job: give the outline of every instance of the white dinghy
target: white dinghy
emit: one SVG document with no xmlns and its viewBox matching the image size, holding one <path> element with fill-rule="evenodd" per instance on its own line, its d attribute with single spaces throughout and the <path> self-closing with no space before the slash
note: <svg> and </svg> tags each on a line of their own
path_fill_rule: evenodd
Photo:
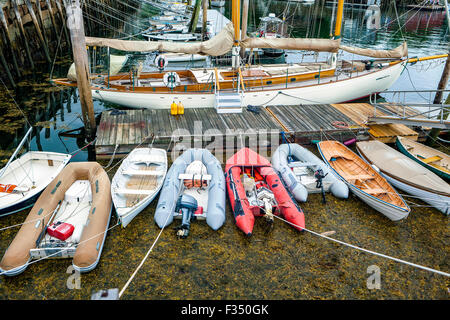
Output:
<svg viewBox="0 0 450 320">
<path fill-rule="evenodd" d="M 62 170 L 71 159 L 71 155 L 67 154 L 51 152 L 30 151 L 13 161 L 25 142 L 32 129 L 31 127 L 4 168 L 0 169 L 0 217 L 17 212 L 32 206 L 39 195 L 47 186 Z"/>
<path fill-rule="evenodd" d="M 156 196 L 162 187 L 167 171 L 167 155 L 166 150 L 155 148 L 135 148 L 127 157 L 123 162 L 112 179 L 111 190 L 112 198 L 116 211 L 118 217 L 123 227 L 127 226 L 137 214 L 147 207 Z"/>
<path fill-rule="evenodd" d="M 377 167 L 384 178 L 395 187 L 408 193 L 431 205 L 446 215 L 450 215 L 450 185 L 434 173 L 410 158 L 400 152 L 377 140 L 363 141 L 356 143 L 357 149 L 363 159 L 370 164 Z"/>
</svg>

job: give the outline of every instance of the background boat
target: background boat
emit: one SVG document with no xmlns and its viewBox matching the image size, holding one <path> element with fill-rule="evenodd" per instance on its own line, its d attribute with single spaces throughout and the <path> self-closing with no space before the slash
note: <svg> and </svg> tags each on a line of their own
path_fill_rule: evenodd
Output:
<svg viewBox="0 0 450 320">
<path fill-rule="evenodd" d="M 397 137 L 396 144 L 400 151 L 409 157 L 445 179 L 450 181 L 450 156 L 444 153 L 433 148 L 411 140 L 403 137 Z"/>
<path fill-rule="evenodd" d="M 410 158 L 385 144 L 376 140 L 370 141 L 361 141 L 356 143 L 357 149 L 362 158 L 370 164 L 376 166 L 376 169 L 380 171 L 384 178 L 395 187 L 408 193 L 425 202 L 430 204 L 440 211 L 447 215 L 450 215 L 450 185 L 435 174 Z"/>
</svg>

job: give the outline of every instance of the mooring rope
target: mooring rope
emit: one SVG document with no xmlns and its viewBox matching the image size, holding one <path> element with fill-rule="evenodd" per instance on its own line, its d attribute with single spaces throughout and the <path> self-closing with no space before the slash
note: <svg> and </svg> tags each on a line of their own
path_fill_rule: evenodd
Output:
<svg viewBox="0 0 450 320">
<path fill-rule="evenodd" d="M 445 276 L 450 278 L 450 273 L 445 272 L 420 265 L 397 258 L 380 253 L 370 250 L 348 243 L 327 236 L 297 225 L 282 218 L 276 215 L 273 215 L 277 218 L 293 226 L 298 227 L 312 234 L 343 245 L 374 255 L 378 256 L 398 262 L 427 271 Z"/>
<path fill-rule="evenodd" d="M 164 230 L 168 220 L 171 215 L 169 214 L 168 214 L 165 222 L 158 235 L 150 248 L 138 266 L 133 273 L 124 286 L 119 293 L 119 299 L 123 294 L 136 275 L 137 273 L 141 268 L 156 244 L 160 237 L 163 231 Z"/>
</svg>

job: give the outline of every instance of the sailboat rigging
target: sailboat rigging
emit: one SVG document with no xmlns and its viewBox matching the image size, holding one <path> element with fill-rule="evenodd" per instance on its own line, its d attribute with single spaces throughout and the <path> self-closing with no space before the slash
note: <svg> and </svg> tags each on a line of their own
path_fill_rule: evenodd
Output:
<svg viewBox="0 0 450 320">
<path fill-rule="evenodd" d="M 184 70 L 141 73 L 137 76 L 130 74 L 120 74 L 115 76 L 101 75 L 92 78 L 92 95 L 97 99 L 133 108 L 168 109 L 173 101 L 181 101 L 185 108 L 214 107 L 222 112 L 241 112 L 242 107 L 250 104 L 263 106 L 336 103 L 350 101 L 386 90 L 397 80 L 407 63 L 408 52 L 406 42 L 392 50 L 377 50 L 358 48 L 341 45 L 341 34 L 344 0 L 339 0 L 333 39 L 271 38 L 241 37 L 240 26 L 240 0 L 232 0 L 232 22 L 213 38 L 202 42 L 178 43 L 159 41 L 135 41 L 86 37 L 87 46 L 107 47 L 125 51 L 144 52 L 158 51 L 219 56 L 232 51 L 232 66 L 221 68 L 195 68 Z M 317 62 L 242 66 L 240 50 L 259 48 L 302 50 L 332 53 L 327 61 Z M 337 61 L 337 53 L 341 49 L 349 52 L 371 57 L 371 60 L 345 60 Z M 168 86 L 164 81 L 165 72 L 176 72 L 179 78 L 176 84 Z M 68 86 L 75 86 L 76 82 L 66 79 L 54 79 L 53 83 Z M 225 95 L 238 102 L 227 106 L 219 103 Z"/>
</svg>

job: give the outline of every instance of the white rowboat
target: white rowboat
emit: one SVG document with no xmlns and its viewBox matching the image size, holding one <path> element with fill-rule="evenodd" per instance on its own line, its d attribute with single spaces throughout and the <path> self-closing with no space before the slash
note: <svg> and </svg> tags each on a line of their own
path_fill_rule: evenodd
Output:
<svg viewBox="0 0 450 320">
<path fill-rule="evenodd" d="M 0 170 L 0 216 L 8 215 L 32 206 L 39 195 L 47 186 L 62 170 L 71 159 L 71 155 L 62 153 L 48 152 L 30 151 L 13 161 L 6 167 Z"/>
<path fill-rule="evenodd" d="M 131 222 L 133 218 L 149 205 L 159 192 L 164 182 L 167 171 L 167 154 L 164 149 L 152 148 L 135 148 L 127 157 L 123 162 L 112 179 L 111 190 L 112 198 L 119 220 L 124 228 Z"/>
</svg>

